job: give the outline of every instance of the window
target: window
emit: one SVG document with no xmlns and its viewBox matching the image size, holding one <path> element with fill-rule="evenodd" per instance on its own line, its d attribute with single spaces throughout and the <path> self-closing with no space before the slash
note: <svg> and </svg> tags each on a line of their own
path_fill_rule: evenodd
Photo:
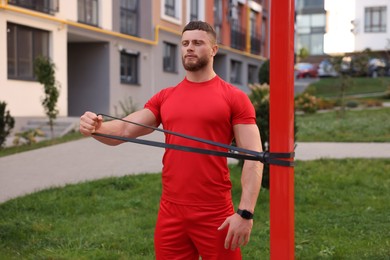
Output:
<svg viewBox="0 0 390 260">
<path fill-rule="evenodd" d="M 29 27 L 11 23 L 7 23 L 7 56 L 8 78 L 13 79 L 34 80 L 33 65 L 36 58 L 41 55 L 48 57 L 49 51 L 49 32 Z"/>
<path fill-rule="evenodd" d="M 165 15 L 170 16 L 176 18 L 176 9 L 175 0 L 165 0 Z"/>
<path fill-rule="evenodd" d="M 258 81 L 258 79 L 257 66 L 253 65 L 248 65 L 248 83 L 250 84 L 257 83 Z"/>
<path fill-rule="evenodd" d="M 123 33 L 133 35 L 137 35 L 138 33 L 138 24 L 137 26 L 138 20 L 138 0 L 121 0 L 120 13 L 120 29 L 121 33 Z"/>
<path fill-rule="evenodd" d="M 199 0 L 190 0 L 190 21 L 194 21 L 199 20 Z"/>
<path fill-rule="evenodd" d="M 378 7 L 369 7 L 365 8 L 365 32 L 386 32 L 386 28 L 387 10 L 386 6 L 382 6 Z"/>
<path fill-rule="evenodd" d="M 165 20 L 175 24 L 182 25 L 182 20 L 181 22 L 182 16 L 182 1 L 184 0 L 163 0 L 165 1 L 160 1 L 161 3 L 161 18 Z"/>
<path fill-rule="evenodd" d="M 231 65 L 230 82 L 233 83 L 241 84 L 242 82 L 241 76 L 242 64 L 241 62 L 235 60 L 231 60 Z"/>
<path fill-rule="evenodd" d="M 138 53 L 130 54 L 132 53 L 122 52 L 120 54 L 120 62 L 121 60 L 120 69 L 120 75 L 121 83 L 134 84 L 138 84 L 138 63 L 139 55 Z"/>
<path fill-rule="evenodd" d="M 251 53 L 256 54 L 260 54 L 261 52 L 261 39 L 257 24 L 257 17 L 259 15 L 255 12 L 251 10 L 250 15 L 250 37 L 251 49 Z"/>
<path fill-rule="evenodd" d="M 89 25 L 97 26 L 98 24 L 98 0 L 78 0 L 78 21 Z"/>
<path fill-rule="evenodd" d="M 323 42 L 325 30 L 326 22 L 326 18 L 325 14 L 315 13 L 317 14 L 301 14 L 297 15 L 297 25 L 296 30 L 297 34 L 296 45 L 296 52 L 299 52 L 300 49 L 305 48 L 308 50 L 311 55 L 323 55 Z"/>
<path fill-rule="evenodd" d="M 58 0 L 8 0 L 8 3 L 14 5 L 25 8 L 45 13 L 49 13 L 52 14 L 59 11 L 59 5 Z"/>
<path fill-rule="evenodd" d="M 166 72 L 177 72 L 177 66 L 176 62 L 177 52 L 177 45 L 165 42 L 164 43 L 164 47 L 163 66 L 163 70 Z"/>
<path fill-rule="evenodd" d="M 217 36 L 217 42 L 220 43 L 222 42 L 222 29 L 223 13 L 222 4 L 222 0 L 214 0 L 214 26 Z"/>
<path fill-rule="evenodd" d="M 309 9 L 318 8 L 323 9 L 324 5 L 324 0 L 297 0 L 296 9 Z"/>
</svg>

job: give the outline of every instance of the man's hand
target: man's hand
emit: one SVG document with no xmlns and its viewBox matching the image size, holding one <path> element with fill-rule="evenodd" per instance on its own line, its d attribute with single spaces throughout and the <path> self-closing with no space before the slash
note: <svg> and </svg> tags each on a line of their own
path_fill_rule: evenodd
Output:
<svg viewBox="0 0 390 260">
<path fill-rule="evenodd" d="M 81 134 L 85 136 L 90 136 L 99 129 L 102 124 L 103 119 L 102 116 L 99 115 L 99 116 L 94 113 L 90 112 L 85 112 L 80 118 L 80 124 L 79 129 Z"/>
<path fill-rule="evenodd" d="M 227 218 L 224 222 L 217 230 L 222 230 L 229 227 L 224 246 L 228 249 L 234 250 L 239 247 L 244 246 L 249 242 L 251 231 L 253 224 L 253 220 L 244 219 L 236 213 L 231 216 Z"/>
</svg>

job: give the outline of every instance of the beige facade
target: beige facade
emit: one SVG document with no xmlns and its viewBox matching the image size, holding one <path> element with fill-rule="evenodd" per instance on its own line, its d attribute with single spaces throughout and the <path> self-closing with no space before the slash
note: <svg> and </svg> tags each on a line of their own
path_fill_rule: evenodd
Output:
<svg viewBox="0 0 390 260">
<path fill-rule="evenodd" d="M 39 36 L 41 32 L 48 36 L 48 45 L 41 48 L 47 48 L 48 55 L 56 67 L 56 78 L 60 86 L 60 94 L 58 105 L 60 116 L 78 116 L 87 110 L 111 114 L 122 113 L 120 105 L 132 99 L 138 109 L 156 92 L 166 87 L 175 85 L 184 78 L 185 73 L 181 65 L 180 50 L 180 36 L 182 27 L 193 17 L 213 23 L 213 6 L 216 1 L 204 0 L 196 1 L 197 7 L 195 11 L 190 8 L 190 0 L 175 0 L 170 10 L 165 10 L 165 1 L 146 0 L 126 1 L 129 6 L 121 6 L 122 1 L 84 0 L 51 0 L 48 6 L 27 5 L 36 1 L 0 0 L 0 66 L 0 101 L 5 101 L 13 117 L 27 117 L 44 116 L 41 100 L 43 96 L 43 87 L 22 69 L 32 63 L 35 53 L 34 49 L 40 41 Z M 248 83 L 255 78 L 252 74 L 257 72 L 264 59 L 260 54 L 254 54 L 247 48 L 242 50 L 230 45 L 225 39 L 221 44 L 220 53 L 215 65 L 216 72 L 226 81 L 230 81 L 233 72 L 243 78 L 231 83 L 244 90 L 248 90 Z M 260 4 L 255 1 L 240 1 L 220 0 L 225 9 L 240 5 L 243 10 L 249 10 L 252 5 L 258 13 Z M 248 24 L 244 23 L 241 31 L 249 33 Z M 231 67 L 239 63 L 240 70 Z M 263 35 L 263 41 L 267 41 L 267 36 Z"/>
</svg>

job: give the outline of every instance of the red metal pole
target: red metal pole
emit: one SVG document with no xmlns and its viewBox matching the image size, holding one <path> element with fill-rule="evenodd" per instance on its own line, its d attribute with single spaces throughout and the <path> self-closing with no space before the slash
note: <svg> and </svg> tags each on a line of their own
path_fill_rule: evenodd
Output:
<svg viewBox="0 0 390 260">
<path fill-rule="evenodd" d="M 270 57 L 270 152 L 292 152 L 294 149 L 294 41 L 294 0 L 275 0 L 271 2 Z M 280 260 L 294 259 L 295 250 L 294 237 L 294 167 L 275 166 L 270 165 L 270 258 L 273 260 Z"/>
</svg>

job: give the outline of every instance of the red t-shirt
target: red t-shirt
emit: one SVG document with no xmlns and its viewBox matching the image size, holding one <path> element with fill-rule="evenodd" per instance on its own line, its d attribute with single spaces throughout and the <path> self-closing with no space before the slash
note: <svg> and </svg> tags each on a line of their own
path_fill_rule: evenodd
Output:
<svg viewBox="0 0 390 260">
<path fill-rule="evenodd" d="M 200 83 L 189 82 L 186 78 L 175 87 L 165 88 L 154 96 L 144 106 L 153 112 L 157 119 L 158 123 L 162 123 L 164 129 L 226 144 L 230 144 L 233 138 L 233 124 L 255 124 L 255 110 L 248 97 L 244 92 L 215 76 L 212 80 Z M 174 150 L 166 149 L 163 160 L 162 183 L 163 187 L 162 198 L 178 204 L 191 205 L 219 204 L 231 200 L 231 183 L 226 158 Z M 166 143 L 225 151 L 225 149 L 171 135 L 165 134 Z"/>
</svg>

